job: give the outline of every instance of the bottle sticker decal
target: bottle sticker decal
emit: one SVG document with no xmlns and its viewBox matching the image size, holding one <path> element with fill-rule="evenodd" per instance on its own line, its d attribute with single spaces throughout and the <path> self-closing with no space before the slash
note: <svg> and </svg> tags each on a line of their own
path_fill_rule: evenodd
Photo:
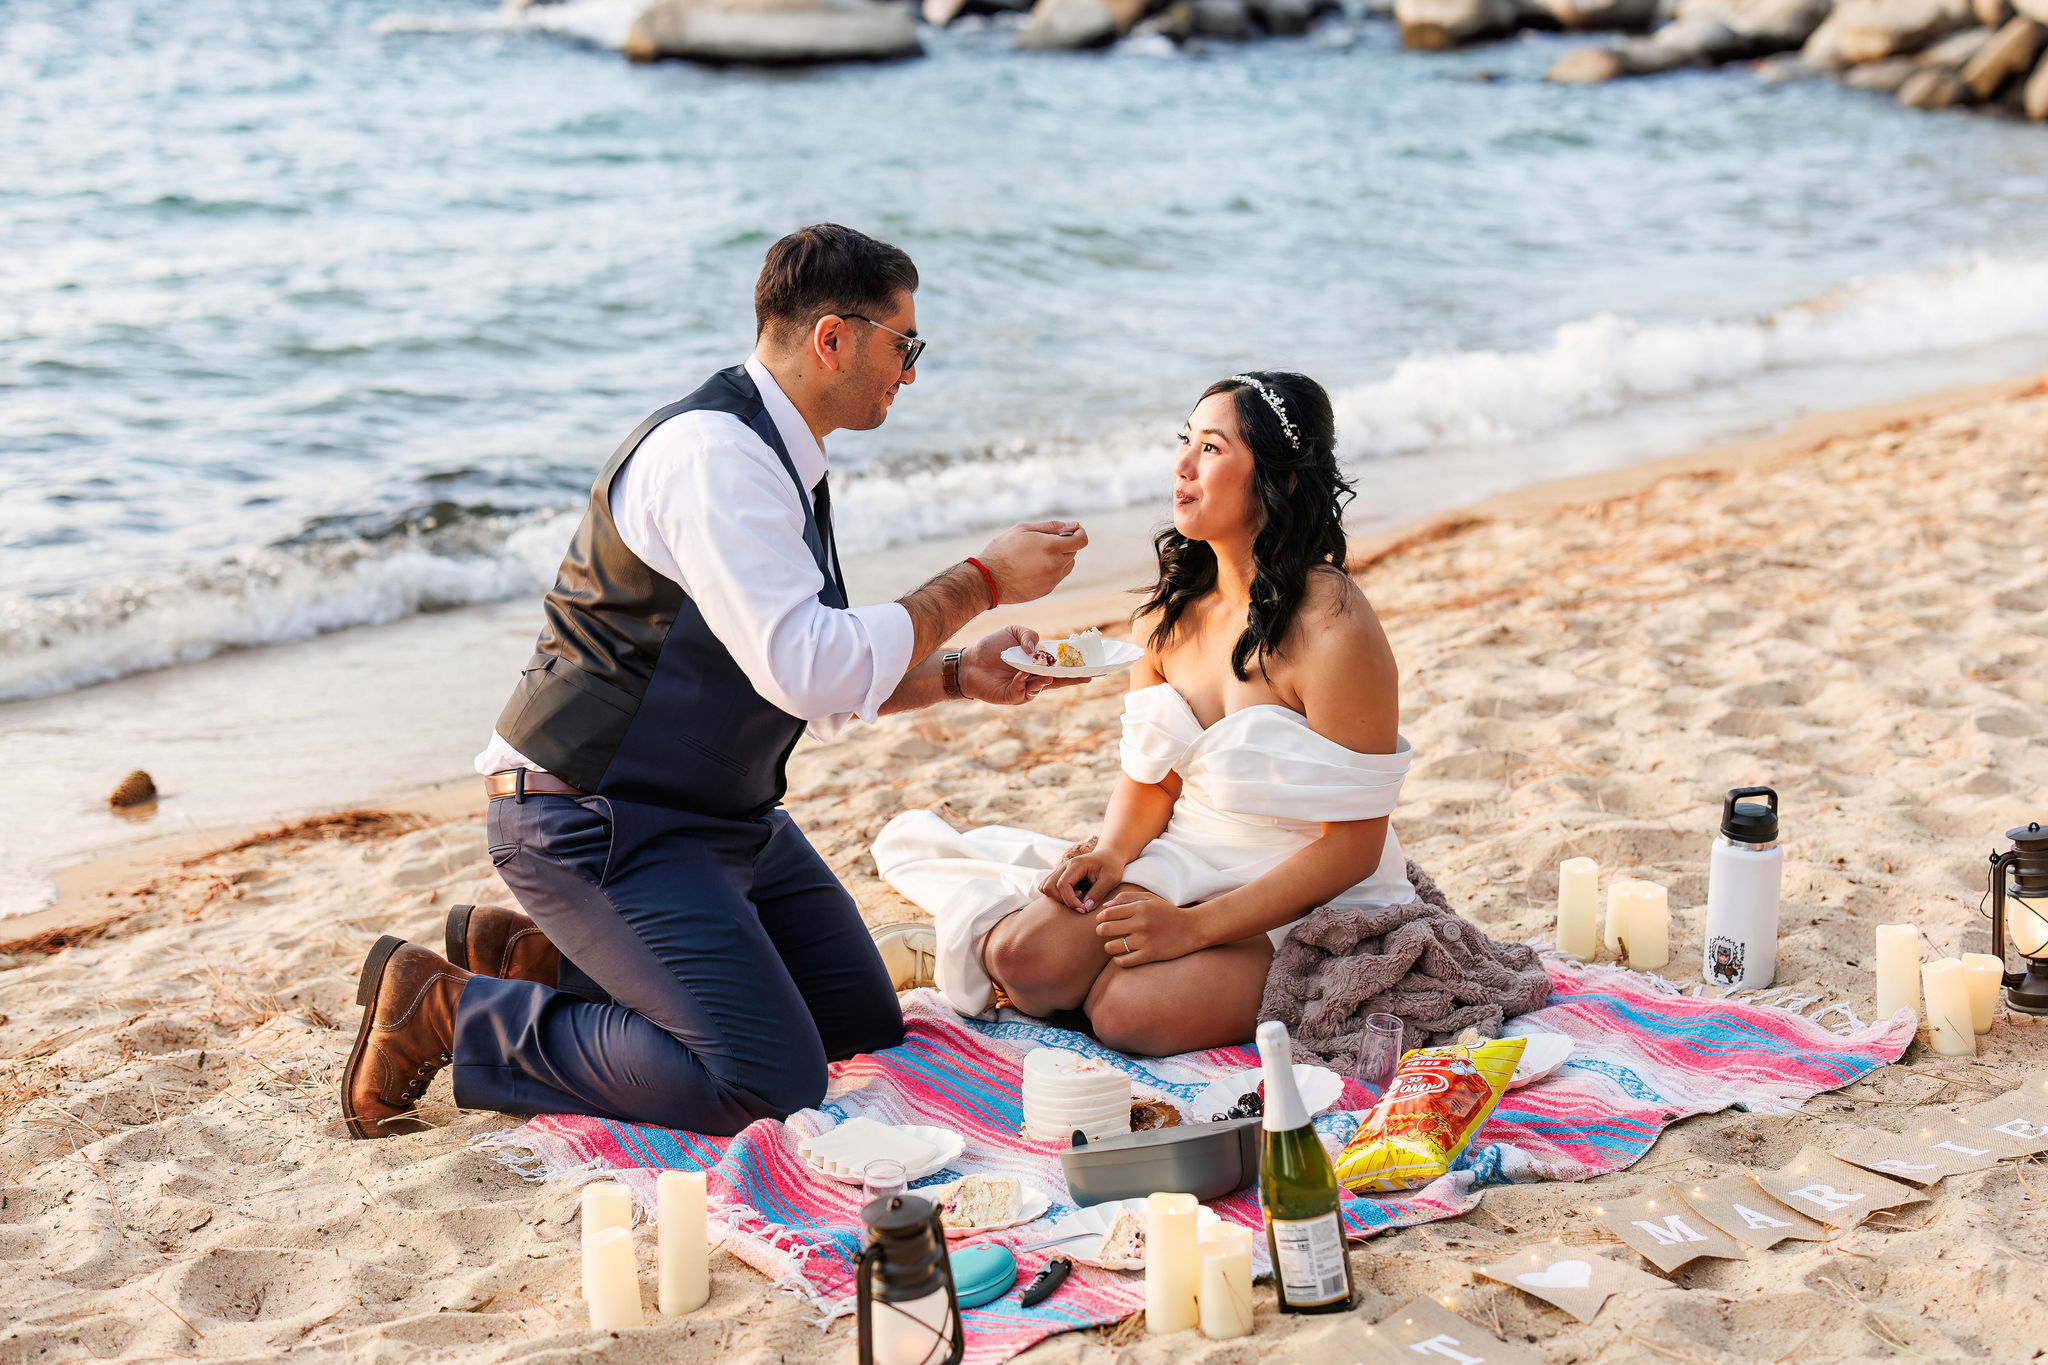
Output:
<svg viewBox="0 0 2048 1365">
<path fill-rule="evenodd" d="M 1708 941 L 1707 950 L 1710 974 L 1717 984 L 1732 985 L 1742 979 L 1746 946 L 1726 936 L 1715 936 Z"/>
</svg>

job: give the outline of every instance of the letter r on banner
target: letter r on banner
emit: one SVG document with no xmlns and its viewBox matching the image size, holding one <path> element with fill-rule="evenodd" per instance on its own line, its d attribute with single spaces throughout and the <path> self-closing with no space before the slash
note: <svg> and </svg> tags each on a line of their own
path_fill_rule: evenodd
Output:
<svg viewBox="0 0 2048 1365">
<path fill-rule="evenodd" d="M 1680 1215 L 1671 1215 L 1660 1224 L 1646 1220 L 1636 1220 L 1632 1223 L 1646 1232 L 1661 1246 L 1677 1245 L 1683 1242 L 1702 1242 L 1707 1240 L 1704 1235 L 1691 1228 Z"/>
<path fill-rule="evenodd" d="M 1837 1211 L 1865 1198 L 1862 1192 L 1843 1193 L 1828 1185 L 1816 1184 L 1788 1192 L 1791 1197 L 1807 1200 L 1827 1211 Z"/>
<path fill-rule="evenodd" d="M 1795 1225 L 1736 1202 L 1731 1207 L 1743 1220 L 1746 1227 L 1752 1230 L 1767 1228 L 1780 1228 L 1791 1227 Z"/>
<path fill-rule="evenodd" d="M 1408 1348 L 1416 1354 L 1440 1356 L 1456 1362 L 1460 1365 L 1484 1365 L 1485 1357 L 1469 1355 L 1457 1349 L 1461 1340 L 1445 1334 L 1439 1334 L 1421 1342 L 1412 1344 Z"/>
</svg>

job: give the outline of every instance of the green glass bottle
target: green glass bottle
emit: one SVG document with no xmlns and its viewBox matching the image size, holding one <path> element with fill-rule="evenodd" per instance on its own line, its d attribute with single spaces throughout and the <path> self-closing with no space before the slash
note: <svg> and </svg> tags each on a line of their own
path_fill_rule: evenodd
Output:
<svg viewBox="0 0 2048 1365">
<path fill-rule="evenodd" d="M 1259 1190 L 1281 1312 L 1324 1313 L 1347 1311 L 1353 1301 L 1353 1289 L 1339 1209 L 1340 1192 L 1331 1161 L 1314 1130 L 1295 1081 L 1289 1038 L 1284 1024 L 1268 1020 L 1256 1030 L 1265 1090 Z"/>
</svg>

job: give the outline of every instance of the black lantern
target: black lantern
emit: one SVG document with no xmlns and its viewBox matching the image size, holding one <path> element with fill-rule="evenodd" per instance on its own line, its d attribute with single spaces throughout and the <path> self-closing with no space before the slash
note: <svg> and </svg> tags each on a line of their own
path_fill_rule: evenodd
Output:
<svg viewBox="0 0 2048 1365">
<path fill-rule="evenodd" d="M 965 1334 L 939 1212 L 934 1204 L 913 1195 L 894 1195 L 868 1203 L 861 1212 L 868 1243 L 855 1266 L 859 1365 L 958 1365 L 965 1352 Z"/>
<path fill-rule="evenodd" d="M 2048 1017 L 2048 832 L 2039 821 L 2006 832 L 2013 847 L 1990 856 L 1989 886 L 1992 954 L 1999 958 L 2009 1006 L 2017 1012 Z M 2013 947 L 2028 963 L 2023 974 L 2004 970 L 2009 936 Z M 2029 903 L 2042 902 L 2042 909 Z"/>
</svg>

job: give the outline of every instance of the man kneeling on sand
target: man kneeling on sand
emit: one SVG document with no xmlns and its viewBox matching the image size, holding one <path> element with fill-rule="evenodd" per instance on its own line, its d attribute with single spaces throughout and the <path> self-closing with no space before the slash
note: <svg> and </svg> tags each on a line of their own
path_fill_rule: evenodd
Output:
<svg viewBox="0 0 2048 1365">
<path fill-rule="evenodd" d="M 904 1030 L 893 981 L 850 896 L 782 808 L 786 761 L 798 737 L 955 697 L 1021 704 L 1045 685 L 1000 661 L 1005 647 L 1037 644 L 1034 633 L 1011 627 L 958 652 L 939 647 L 984 609 L 1043 596 L 1066 577 L 1087 537 L 1075 523 L 1020 524 L 894 604 L 849 607 L 833 531 L 825 435 L 879 426 L 923 351 L 913 309 L 918 273 L 903 251 L 830 223 L 795 232 L 771 247 L 756 288 L 756 353 L 643 421 L 605 464 L 546 604 L 540 640 L 476 765 L 485 776 L 490 855 L 527 914 L 485 906 L 450 917 L 447 958 L 387 935 L 371 951 L 359 979 L 364 1015 L 341 1084 L 341 1107 L 353 1136 L 380 1137 L 424 1126 L 412 1109 L 441 1067 L 452 1062 L 458 1105 L 514 1113 L 579 1113 L 721 1135 L 822 1102 L 827 1062 L 899 1044 Z"/>
</svg>

